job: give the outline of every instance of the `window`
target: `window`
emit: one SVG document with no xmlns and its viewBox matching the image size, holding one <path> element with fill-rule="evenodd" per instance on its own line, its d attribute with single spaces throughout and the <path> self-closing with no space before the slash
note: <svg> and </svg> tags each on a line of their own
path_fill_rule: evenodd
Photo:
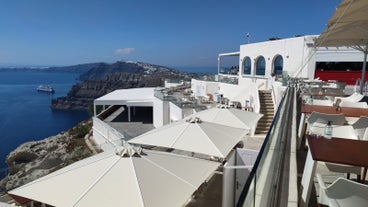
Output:
<svg viewBox="0 0 368 207">
<path fill-rule="evenodd" d="M 257 58 L 256 63 L 256 75 L 264 76 L 265 74 L 265 58 L 262 56 L 261 56 Z"/>
<path fill-rule="evenodd" d="M 252 74 L 251 73 L 251 59 L 249 57 L 245 57 L 243 63 L 243 74 L 248 75 Z"/>
<path fill-rule="evenodd" d="M 277 55 L 275 59 L 274 60 L 273 69 L 273 73 L 275 73 L 277 75 L 282 75 L 283 67 L 283 59 L 281 55 Z"/>
</svg>

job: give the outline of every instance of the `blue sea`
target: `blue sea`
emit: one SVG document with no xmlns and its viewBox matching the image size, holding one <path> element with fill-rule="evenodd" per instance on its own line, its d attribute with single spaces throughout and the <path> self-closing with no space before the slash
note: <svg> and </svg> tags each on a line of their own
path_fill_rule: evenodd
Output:
<svg viewBox="0 0 368 207">
<path fill-rule="evenodd" d="M 52 110 L 50 107 L 52 99 L 58 97 L 66 95 L 73 84 L 77 83 L 78 74 L 68 73 L 34 72 L 4 72 L 0 71 L 0 178 L 3 177 L 3 170 L 7 167 L 5 161 L 7 154 L 23 143 L 28 141 L 44 139 L 50 136 L 55 135 L 72 127 L 78 123 L 89 118 L 87 111 Z M 55 90 L 55 94 L 50 94 L 36 91 L 37 86 L 42 84 L 45 85 L 51 85 Z"/>
</svg>

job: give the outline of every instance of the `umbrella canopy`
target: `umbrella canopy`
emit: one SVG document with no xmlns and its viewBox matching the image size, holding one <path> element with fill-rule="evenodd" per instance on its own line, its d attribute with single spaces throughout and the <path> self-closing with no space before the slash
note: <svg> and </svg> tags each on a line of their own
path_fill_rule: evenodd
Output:
<svg viewBox="0 0 368 207">
<path fill-rule="evenodd" d="M 167 148 L 171 148 L 213 156 L 221 158 L 225 158 L 234 146 L 236 146 L 243 138 L 246 134 L 247 130 L 227 126 L 210 122 L 200 121 L 200 119 L 188 119 L 186 120 L 182 120 L 153 130 L 139 136 L 128 141 L 130 143 L 163 147 Z"/>
<path fill-rule="evenodd" d="M 214 171 L 219 165 L 219 163 L 161 152 L 145 150 L 146 151 L 137 150 L 126 146 L 114 152 L 105 152 L 78 162 L 9 192 L 10 195 L 15 195 L 32 199 L 55 206 L 149 206 L 183 206 L 193 193 Z"/>
<path fill-rule="evenodd" d="M 316 46 L 350 46 L 354 48 L 363 52 L 364 56 L 362 72 L 362 76 L 360 88 L 362 94 L 365 77 L 366 65 L 368 50 L 368 17 L 367 13 L 368 9 L 368 0 L 343 0 L 327 23 L 327 29 L 320 35 L 316 41 Z"/>
<path fill-rule="evenodd" d="M 257 124 L 259 120 L 263 115 L 258 113 L 232 108 L 227 108 L 215 107 L 217 108 L 213 108 L 202 111 L 189 116 L 187 117 L 197 117 L 204 121 L 211 122 L 228 126 L 245 129 L 250 130 L 256 127 Z"/>
</svg>

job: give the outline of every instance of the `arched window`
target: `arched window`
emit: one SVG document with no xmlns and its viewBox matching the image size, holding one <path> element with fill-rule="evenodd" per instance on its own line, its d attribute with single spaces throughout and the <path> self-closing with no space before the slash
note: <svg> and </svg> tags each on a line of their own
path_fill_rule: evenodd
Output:
<svg viewBox="0 0 368 207">
<path fill-rule="evenodd" d="M 264 76 L 265 74 L 265 58 L 262 56 L 261 56 L 257 58 L 256 63 L 256 75 Z"/>
<path fill-rule="evenodd" d="M 245 57 L 243 63 L 243 74 L 246 75 L 250 75 L 251 73 L 251 59 L 249 57 Z"/>
<path fill-rule="evenodd" d="M 283 67 L 283 59 L 281 55 L 277 55 L 275 59 L 274 57 L 273 69 L 273 73 L 275 73 L 277 75 L 282 75 Z"/>
</svg>

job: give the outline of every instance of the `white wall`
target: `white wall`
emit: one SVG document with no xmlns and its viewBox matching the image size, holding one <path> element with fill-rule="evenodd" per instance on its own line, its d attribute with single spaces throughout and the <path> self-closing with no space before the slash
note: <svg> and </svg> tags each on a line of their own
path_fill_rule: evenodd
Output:
<svg viewBox="0 0 368 207">
<path fill-rule="evenodd" d="M 192 90 L 195 97 L 202 96 L 204 96 L 209 93 L 210 94 L 214 95 L 215 92 L 218 92 L 219 88 L 219 83 L 217 82 L 204 81 L 200 80 L 192 79 L 191 82 L 191 90 Z"/>
<path fill-rule="evenodd" d="M 272 72 L 274 59 L 277 55 L 281 55 L 283 58 L 283 71 L 287 71 L 289 74 L 293 74 L 297 70 L 301 68 L 306 68 L 310 67 L 310 64 L 314 66 L 314 61 L 306 65 L 304 63 L 306 62 L 307 56 L 313 52 L 314 48 L 305 44 L 311 41 L 310 38 L 312 37 L 297 37 L 295 38 L 283 39 L 279 40 L 262 42 L 250 44 L 241 45 L 240 48 L 239 64 L 240 66 L 240 76 L 243 76 L 243 61 L 245 57 L 250 57 L 252 64 L 251 76 L 255 76 L 255 63 L 257 58 L 262 55 L 265 59 L 266 63 L 266 67 L 265 76 L 259 76 L 268 78 Z M 307 72 L 303 73 L 303 75 L 307 76 Z"/>
<path fill-rule="evenodd" d="M 320 47 L 316 49 L 316 56 L 315 60 L 318 62 L 328 62 L 341 61 L 362 62 L 364 57 L 363 53 L 360 51 L 351 48 L 343 47 Z"/>
<path fill-rule="evenodd" d="M 153 124 L 155 128 L 156 128 L 160 127 L 169 123 L 169 104 L 167 101 L 163 101 L 155 97 L 153 99 Z"/>
<path fill-rule="evenodd" d="M 165 85 L 164 86 L 165 88 L 169 88 L 178 86 L 183 85 L 184 82 L 182 81 L 178 83 L 176 82 L 168 82 L 170 81 L 165 80 Z"/>
<path fill-rule="evenodd" d="M 177 121 L 183 118 L 184 118 L 183 111 L 182 109 L 171 102 L 169 103 L 170 119 L 170 123 L 173 122 Z"/>
<path fill-rule="evenodd" d="M 241 106 L 245 106 L 245 102 L 248 100 L 253 108 L 255 112 L 259 112 L 260 108 L 258 92 L 256 83 L 254 82 L 250 79 L 242 79 L 244 80 L 239 80 L 239 81 L 238 85 L 228 84 L 224 83 L 220 83 L 219 88 L 220 86 L 220 93 L 222 93 L 224 97 L 226 97 L 230 99 L 230 101 L 238 101 L 243 105 Z"/>
</svg>

